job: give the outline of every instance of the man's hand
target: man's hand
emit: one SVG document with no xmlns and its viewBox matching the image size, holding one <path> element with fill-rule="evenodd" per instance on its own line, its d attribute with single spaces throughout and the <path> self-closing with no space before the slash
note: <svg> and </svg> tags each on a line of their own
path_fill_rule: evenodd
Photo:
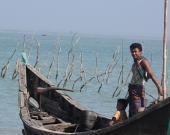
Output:
<svg viewBox="0 0 170 135">
<path fill-rule="evenodd" d="M 161 86 L 159 86 L 158 89 L 159 94 L 162 96 L 163 96 L 163 91 Z"/>
</svg>

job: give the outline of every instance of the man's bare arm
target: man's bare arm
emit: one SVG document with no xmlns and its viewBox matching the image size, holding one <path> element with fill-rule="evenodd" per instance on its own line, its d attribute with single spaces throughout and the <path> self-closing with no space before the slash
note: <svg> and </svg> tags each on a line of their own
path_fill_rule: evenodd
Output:
<svg viewBox="0 0 170 135">
<path fill-rule="evenodd" d="M 163 96 L 163 93 L 162 88 L 159 84 L 157 79 L 152 71 L 152 70 L 147 60 L 145 59 L 141 61 L 141 66 L 145 69 L 148 74 L 148 75 L 152 80 L 156 86 L 158 90 L 158 92 L 161 93 L 159 94 Z"/>
</svg>

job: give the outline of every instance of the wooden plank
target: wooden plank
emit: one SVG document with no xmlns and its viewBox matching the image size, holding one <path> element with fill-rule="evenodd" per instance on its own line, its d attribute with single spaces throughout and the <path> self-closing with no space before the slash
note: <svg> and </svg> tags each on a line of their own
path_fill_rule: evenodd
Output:
<svg viewBox="0 0 170 135">
<path fill-rule="evenodd" d="M 61 123 L 69 123 L 59 118 L 55 118 Z"/>
<path fill-rule="evenodd" d="M 47 103 L 57 108 L 59 107 L 59 103 L 48 98 L 42 95 L 40 95 L 40 99 L 41 99 L 40 103 L 44 105 L 45 104 Z"/>
<path fill-rule="evenodd" d="M 20 109 L 21 118 L 22 117 L 26 119 L 30 119 L 28 111 L 26 107 L 24 107 Z"/>
<path fill-rule="evenodd" d="M 35 119 L 38 120 L 39 118 L 39 116 L 32 116 L 31 114 L 31 119 Z"/>
<path fill-rule="evenodd" d="M 51 130 L 61 132 L 69 132 L 67 133 L 71 132 L 70 133 L 74 132 L 77 125 L 75 124 L 69 124 L 71 123 L 67 124 L 66 123 L 64 124 L 56 124 L 44 125 L 45 128 Z"/>
<path fill-rule="evenodd" d="M 41 102 L 40 100 L 41 107 L 52 114 L 57 115 L 55 116 L 60 116 L 61 118 L 61 116 L 66 114 L 66 112 L 62 110 L 59 106 L 59 103 L 55 101 L 51 100 L 48 98 L 42 95 L 40 95 Z"/>
<path fill-rule="evenodd" d="M 26 85 L 27 87 L 26 74 L 26 65 L 24 63 L 20 62 L 19 65 L 19 90 L 23 92 L 24 92 L 25 95 L 27 92 Z"/>
<path fill-rule="evenodd" d="M 29 126 L 34 127 L 43 127 L 43 125 L 39 120 L 29 119 L 23 118 L 23 121 L 29 125 Z M 31 135 L 32 135 L 32 134 L 31 133 Z"/>
<path fill-rule="evenodd" d="M 41 112 L 35 111 L 30 112 L 31 115 L 37 115 L 41 117 L 48 117 L 48 113 L 46 112 L 39 111 Z"/>
<path fill-rule="evenodd" d="M 52 86 L 56 86 L 55 85 L 42 75 L 34 68 L 28 65 L 27 64 L 27 68 L 30 70 L 37 76 L 42 80 L 48 84 L 52 87 Z"/>
<path fill-rule="evenodd" d="M 40 104 L 43 109 L 45 109 L 51 113 L 56 115 L 57 116 L 58 116 L 65 119 L 66 120 L 70 119 L 68 120 L 79 122 L 80 118 L 80 113 L 82 110 L 86 110 L 82 107 L 82 108 L 76 104 L 76 102 L 69 97 L 68 96 L 65 96 L 65 98 L 60 98 L 63 100 L 59 100 L 59 102 L 54 101 L 42 95 L 40 95 Z M 77 106 L 79 107 L 75 107 L 75 105 Z M 68 99 L 69 98 L 69 101 L 67 101 Z M 60 107 L 61 104 L 61 109 Z M 72 102 L 69 102 L 70 101 Z"/>
<path fill-rule="evenodd" d="M 22 92 L 17 93 L 19 94 L 18 97 L 19 95 L 18 101 L 20 109 L 21 108 L 25 107 L 25 100 L 24 93 Z"/>
<path fill-rule="evenodd" d="M 64 114 L 63 110 L 62 110 L 51 105 L 47 103 L 43 105 L 43 109 L 44 109 L 48 112 L 52 114 L 60 117 Z"/>
<path fill-rule="evenodd" d="M 81 110 L 88 110 L 86 108 L 82 106 L 78 103 L 75 101 L 70 97 L 64 93 L 61 94 L 64 99 L 70 104 Z M 58 91 L 57 90 L 57 92 L 58 92 Z"/>
<path fill-rule="evenodd" d="M 42 120 L 38 120 L 43 124 L 50 124 L 51 122 L 51 124 L 56 122 L 56 118 L 51 116 L 47 117 L 42 117 Z"/>
</svg>

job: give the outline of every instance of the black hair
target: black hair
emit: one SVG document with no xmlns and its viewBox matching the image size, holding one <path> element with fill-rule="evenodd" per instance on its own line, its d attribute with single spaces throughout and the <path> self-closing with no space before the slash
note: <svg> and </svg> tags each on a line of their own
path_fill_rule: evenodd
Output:
<svg viewBox="0 0 170 135">
<path fill-rule="evenodd" d="M 123 107 L 127 107 L 128 103 L 129 102 L 125 99 L 118 99 L 117 102 L 119 103 L 121 103 L 125 106 Z"/>
<path fill-rule="evenodd" d="M 134 43 L 130 45 L 130 50 L 137 48 L 138 48 L 141 53 L 142 49 L 142 45 L 139 43 Z"/>
</svg>

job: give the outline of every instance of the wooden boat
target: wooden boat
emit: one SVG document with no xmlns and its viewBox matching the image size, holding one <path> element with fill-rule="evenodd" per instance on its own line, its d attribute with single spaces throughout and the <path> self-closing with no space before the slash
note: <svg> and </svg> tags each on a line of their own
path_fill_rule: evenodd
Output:
<svg viewBox="0 0 170 135">
<path fill-rule="evenodd" d="M 19 109 L 20 117 L 23 123 L 24 127 L 23 134 L 28 135 L 65 135 L 63 134 L 72 135 L 167 135 L 170 131 L 170 98 L 163 100 L 155 105 L 152 106 L 139 113 L 135 116 L 124 121 L 124 122 L 108 127 L 104 127 L 105 123 L 109 122 L 110 119 L 102 115 L 88 110 L 77 103 L 73 99 L 60 90 L 71 90 L 63 88 L 58 88 L 54 86 L 54 84 L 40 74 L 37 70 L 32 67 L 21 62 L 19 65 Z M 169 124 L 169 129 L 167 128 Z"/>
</svg>

